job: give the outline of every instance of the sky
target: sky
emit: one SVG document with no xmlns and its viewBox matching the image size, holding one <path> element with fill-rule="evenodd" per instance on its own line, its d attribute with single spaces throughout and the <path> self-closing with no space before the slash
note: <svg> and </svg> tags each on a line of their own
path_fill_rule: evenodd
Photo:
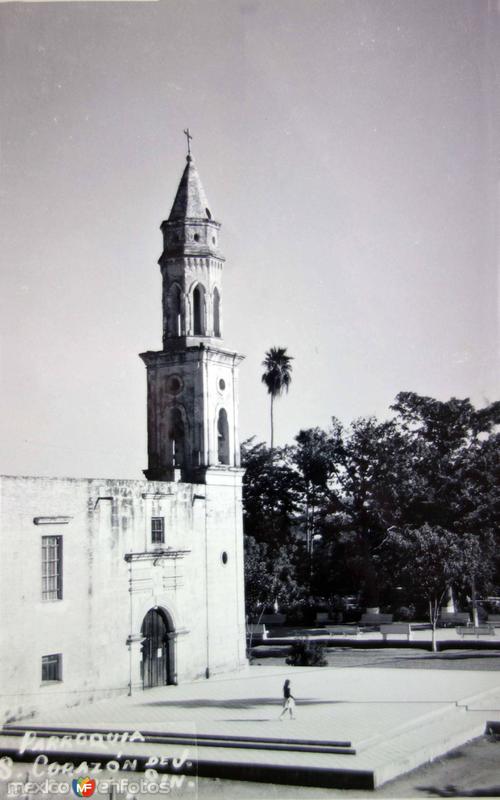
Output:
<svg viewBox="0 0 500 800">
<path fill-rule="evenodd" d="M 385 418 L 398 391 L 409 390 L 443 399 L 468 396 L 479 406 L 499 398 L 498 278 L 500 5 L 494 0 L 169 0 L 157 2 L 0 3 L 0 102 L 1 346 L 0 473 L 50 476 L 140 478 L 146 463 L 146 373 L 137 353 L 161 348 L 160 224 L 168 215 L 185 162 L 185 126 L 191 129 L 193 154 L 214 216 L 222 224 L 221 248 L 226 258 L 223 288 L 224 345 L 245 354 L 240 383 L 240 438 L 269 439 L 269 400 L 260 378 L 266 349 L 285 346 L 294 359 L 291 391 L 275 404 L 276 443 L 291 442 L 300 429 L 373 414 Z"/>
</svg>

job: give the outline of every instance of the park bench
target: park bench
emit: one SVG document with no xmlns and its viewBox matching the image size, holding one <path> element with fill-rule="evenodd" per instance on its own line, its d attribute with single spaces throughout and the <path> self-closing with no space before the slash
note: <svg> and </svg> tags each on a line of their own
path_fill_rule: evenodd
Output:
<svg viewBox="0 0 500 800">
<path fill-rule="evenodd" d="M 468 626 L 470 622 L 470 617 L 468 612 L 442 612 L 439 619 L 439 622 L 442 627 Z"/>
<path fill-rule="evenodd" d="M 477 637 L 482 636 L 490 636 L 495 635 L 495 629 L 493 625 L 486 624 L 482 624 L 478 626 L 472 626 L 458 627 L 456 628 L 457 634 L 462 637 L 469 636 Z"/>
<path fill-rule="evenodd" d="M 411 623 L 397 622 L 396 623 L 384 624 L 380 624 L 380 631 L 382 634 L 384 642 L 390 634 L 402 634 L 406 635 L 408 641 L 412 640 L 411 639 Z"/>
<path fill-rule="evenodd" d="M 500 614 L 488 614 L 487 619 L 487 624 L 491 625 L 495 627 L 500 627 Z"/>
<path fill-rule="evenodd" d="M 370 612 L 365 612 L 362 616 L 359 625 L 374 626 L 378 627 L 383 624 L 389 624 L 393 622 L 393 614 L 376 613 Z"/>
<path fill-rule="evenodd" d="M 260 638 L 264 640 L 268 638 L 268 630 L 264 624 L 248 624 L 247 629 L 247 637 L 253 639 L 258 639 Z"/>
</svg>

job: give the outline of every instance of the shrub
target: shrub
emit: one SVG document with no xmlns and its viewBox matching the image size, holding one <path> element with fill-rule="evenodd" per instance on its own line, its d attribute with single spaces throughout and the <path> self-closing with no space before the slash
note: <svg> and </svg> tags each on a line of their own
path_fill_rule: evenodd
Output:
<svg viewBox="0 0 500 800">
<path fill-rule="evenodd" d="M 300 666 L 326 666 L 327 662 L 325 655 L 325 646 L 317 642 L 313 642 L 303 639 L 293 643 L 291 647 L 289 655 L 286 660 L 287 665 Z"/>
</svg>

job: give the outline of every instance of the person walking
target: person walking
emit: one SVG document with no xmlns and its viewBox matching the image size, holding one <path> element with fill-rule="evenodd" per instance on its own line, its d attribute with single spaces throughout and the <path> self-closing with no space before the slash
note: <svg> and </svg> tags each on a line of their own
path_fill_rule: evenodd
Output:
<svg viewBox="0 0 500 800">
<path fill-rule="evenodd" d="M 291 692 L 290 684 L 290 680 L 286 679 L 283 688 L 283 708 L 279 718 L 281 721 L 288 712 L 291 719 L 295 719 L 295 699 Z"/>
</svg>

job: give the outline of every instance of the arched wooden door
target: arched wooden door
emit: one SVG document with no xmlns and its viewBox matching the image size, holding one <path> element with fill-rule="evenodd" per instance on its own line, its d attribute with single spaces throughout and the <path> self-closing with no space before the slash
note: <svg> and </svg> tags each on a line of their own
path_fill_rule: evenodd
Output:
<svg viewBox="0 0 500 800">
<path fill-rule="evenodd" d="M 144 618 L 141 629 L 141 633 L 144 638 L 142 646 L 142 673 L 143 689 L 174 683 L 173 664 L 173 655 L 174 639 L 168 634 L 172 632 L 165 614 L 159 608 L 150 610 Z"/>
</svg>

